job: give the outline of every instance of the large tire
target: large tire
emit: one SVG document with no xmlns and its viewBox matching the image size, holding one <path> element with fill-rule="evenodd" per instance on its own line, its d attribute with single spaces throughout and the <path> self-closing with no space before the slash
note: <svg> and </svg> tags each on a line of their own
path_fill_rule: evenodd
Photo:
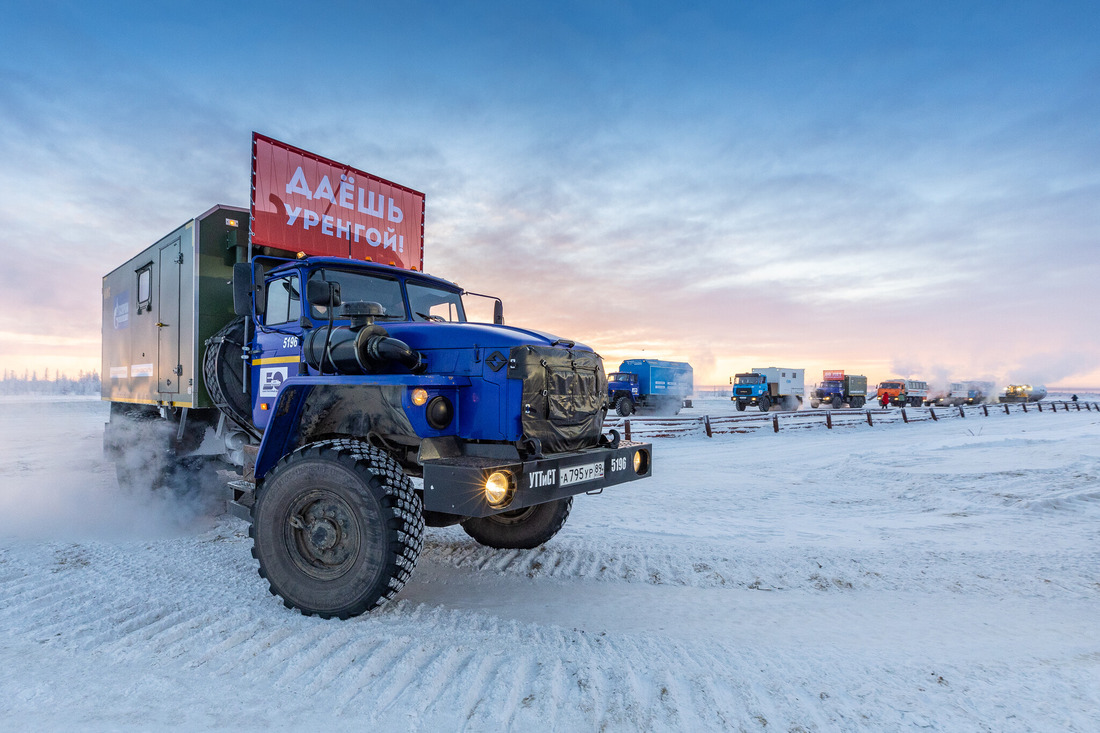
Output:
<svg viewBox="0 0 1100 733">
<path fill-rule="evenodd" d="M 480 518 L 471 518 L 461 523 L 466 533 L 482 545 L 500 549 L 532 549 L 551 539 L 563 526 L 571 510 L 572 496 L 518 510 Z"/>
<path fill-rule="evenodd" d="M 631 398 L 626 396 L 621 396 L 616 402 L 616 410 L 617 414 L 623 417 L 626 417 L 634 413 L 634 404 Z"/>
<path fill-rule="evenodd" d="M 737 401 L 736 404 L 736 409 L 741 412 L 745 411 L 746 407 L 746 403 L 742 401 Z"/>
<path fill-rule="evenodd" d="M 770 409 L 771 405 L 770 399 L 766 396 L 762 396 L 758 401 L 758 405 L 761 412 L 766 412 Z"/>
<path fill-rule="evenodd" d="M 260 562 L 259 574 L 269 582 L 271 593 L 281 596 L 286 607 L 299 609 L 303 614 L 345 619 L 369 611 L 394 597 L 411 576 L 421 549 L 424 530 L 422 504 L 411 483 L 395 460 L 380 450 L 358 440 L 338 439 L 309 444 L 284 457 L 264 480 L 252 510 L 253 556 Z"/>
</svg>

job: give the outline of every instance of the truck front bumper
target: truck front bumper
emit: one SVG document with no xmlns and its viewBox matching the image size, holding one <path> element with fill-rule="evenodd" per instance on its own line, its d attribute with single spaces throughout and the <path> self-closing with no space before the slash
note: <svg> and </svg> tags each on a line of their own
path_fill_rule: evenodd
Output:
<svg viewBox="0 0 1100 733">
<path fill-rule="evenodd" d="M 424 510 L 470 517 L 482 517 L 522 508 L 582 493 L 599 493 L 606 487 L 648 477 L 652 472 L 652 444 L 621 441 L 617 447 L 602 447 L 520 462 L 510 462 L 475 456 L 436 458 L 422 461 L 424 481 Z M 511 487 L 510 500 L 493 505 L 487 499 L 486 484 L 492 474 L 504 474 Z"/>
</svg>

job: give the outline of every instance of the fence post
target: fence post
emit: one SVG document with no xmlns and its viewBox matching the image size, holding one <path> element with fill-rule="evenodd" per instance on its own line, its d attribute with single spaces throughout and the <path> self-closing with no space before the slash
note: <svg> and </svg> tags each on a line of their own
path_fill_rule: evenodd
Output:
<svg viewBox="0 0 1100 733">
<path fill-rule="evenodd" d="M 706 434 L 708 438 L 713 437 L 711 425 L 709 419 L 709 415 L 704 415 L 704 418 L 703 418 Z"/>
<path fill-rule="evenodd" d="M 630 419 L 628 419 L 624 421 L 624 425 L 625 439 L 630 442 L 631 439 Z"/>
<path fill-rule="evenodd" d="M 960 418 L 965 418 L 966 416 L 964 408 L 961 404 L 959 407 Z"/>
<path fill-rule="evenodd" d="M 1041 412 L 1043 411 L 1041 403 L 1037 403 L 1037 405 L 1039 412 Z"/>
<path fill-rule="evenodd" d="M 1009 408 L 1009 404 L 1005 402 L 1004 407 L 1005 413 L 1006 415 L 1010 414 Z"/>
<path fill-rule="evenodd" d="M 779 432 L 779 424 L 778 413 L 773 416 L 773 424 L 774 432 L 777 433 Z"/>
<path fill-rule="evenodd" d="M 934 407 L 930 407 L 929 410 L 933 421 L 938 421 L 938 418 L 934 410 Z"/>
<path fill-rule="evenodd" d="M 1057 411 L 1056 404 L 1057 403 L 1053 402 L 1051 404 L 1052 411 L 1055 412 Z"/>
<path fill-rule="evenodd" d="M 1023 412 L 1027 413 L 1028 411 L 1026 402 L 1022 403 Z M 1041 411 L 1041 406 L 1040 409 Z"/>
<path fill-rule="evenodd" d="M 832 429 L 831 410 L 825 412 L 826 424 L 828 429 Z"/>
<path fill-rule="evenodd" d="M 1080 403 L 1078 402 L 1073 404 L 1077 405 L 1076 406 L 1077 411 L 1080 411 Z"/>
<path fill-rule="evenodd" d="M 873 426 L 872 414 L 870 410 L 867 410 L 866 414 L 867 422 L 869 426 Z"/>
<path fill-rule="evenodd" d="M 988 405 L 985 403 L 983 403 L 982 406 L 984 414 L 984 416 L 988 417 L 989 413 L 988 412 Z"/>
<path fill-rule="evenodd" d="M 901 412 L 903 419 L 904 422 L 906 423 L 910 422 L 908 420 L 906 411 L 904 407 L 901 407 Z"/>
</svg>

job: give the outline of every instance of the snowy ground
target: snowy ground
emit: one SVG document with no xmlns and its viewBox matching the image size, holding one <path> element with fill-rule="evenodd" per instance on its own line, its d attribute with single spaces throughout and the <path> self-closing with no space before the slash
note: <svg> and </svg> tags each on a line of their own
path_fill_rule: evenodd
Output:
<svg viewBox="0 0 1100 733">
<path fill-rule="evenodd" d="M 8 730 L 293 729 L 474 730 L 990 730 L 1099 730 L 1100 722 L 1100 413 L 1048 412 L 871 427 L 656 440 L 654 478 L 577 500 L 565 530 L 537 551 L 494 551 L 479 547 L 458 529 L 431 530 L 416 574 L 394 604 L 346 623 L 306 618 L 285 609 L 258 578 L 244 522 L 225 516 L 209 518 L 159 497 L 122 497 L 100 452 L 105 406 L 96 400 L 0 401 L 0 727 Z"/>
</svg>

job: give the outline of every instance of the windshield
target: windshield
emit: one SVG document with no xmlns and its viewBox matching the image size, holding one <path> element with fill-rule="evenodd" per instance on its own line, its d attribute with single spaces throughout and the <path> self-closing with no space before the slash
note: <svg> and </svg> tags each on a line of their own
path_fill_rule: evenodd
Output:
<svg viewBox="0 0 1100 733">
<path fill-rule="evenodd" d="M 899 382 L 884 382 L 879 386 L 883 389 L 900 389 L 904 387 L 903 383 Z"/>
<path fill-rule="evenodd" d="M 735 376 L 735 384 L 746 385 L 764 384 L 764 378 L 762 375 L 752 374 L 740 374 Z"/>
<path fill-rule="evenodd" d="M 452 291 L 444 290 L 424 283 L 408 280 L 406 284 L 406 289 L 413 320 L 424 321 L 457 322 L 465 322 L 466 318 L 460 294 Z"/>
<path fill-rule="evenodd" d="M 614 372 L 608 376 L 609 381 L 636 381 L 637 377 L 634 373 Z"/>
<path fill-rule="evenodd" d="M 405 320 L 407 317 L 402 296 L 400 280 L 361 273 L 330 269 L 313 271 L 310 276 L 310 281 L 321 280 L 340 283 L 340 302 L 345 303 L 360 301 L 379 303 L 383 309 L 382 319 L 395 320 Z M 328 318 L 327 306 L 311 306 L 311 315 L 315 318 Z"/>
</svg>

